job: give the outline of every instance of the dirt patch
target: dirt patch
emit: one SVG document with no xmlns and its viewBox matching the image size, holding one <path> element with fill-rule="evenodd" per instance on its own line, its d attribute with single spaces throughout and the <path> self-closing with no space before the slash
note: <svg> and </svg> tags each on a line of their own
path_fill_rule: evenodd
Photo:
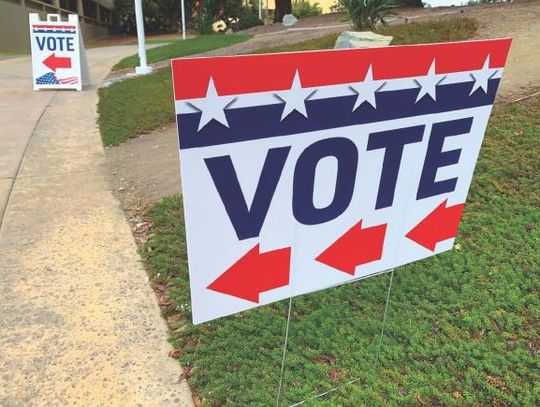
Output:
<svg viewBox="0 0 540 407">
<path fill-rule="evenodd" d="M 540 55 L 538 51 L 540 47 L 540 3 L 536 0 L 517 0 L 512 3 L 500 3 L 464 8 L 463 13 L 466 17 L 473 18 L 479 22 L 478 39 L 512 37 L 513 41 L 505 70 L 503 79 L 499 93 L 499 100 L 509 101 L 529 93 L 540 85 Z"/>
<path fill-rule="evenodd" d="M 393 23 L 445 18 L 460 14 L 478 20 L 479 24 L 478 38 L 514 37 L 499 95 L 499 101 L 510 101 L 533 92 L 540 84 L 540 2 L 532 0 L 517 0 L 512 3 L 502 3 L 470 7 L 457 7 L 438 9 L 400 9 Z M 143 208 L 165 196 L 178 193 L 180 189 L 177 140 L 175 124 L 128 141 L 119 146 L 107 149 L 107 159 L 115 192 L 125 208 L 133 213 L 138 208 Z M 294 30 L 286 30 L 278 24 L 265 27 L 257 27 L 251 30 L 256 35 L 252 40 L 226 48 L 212 51 L 210 55 L 222 55 L 248 52 L 255 49 L 273 45 L 287 44 L 321 36 L 327 33 L 347 29 L 347 25 L 342 23 L 340 13 L 303 19 Z"/>
<path fill-rule="evenodd" d="M 501 98 L 508 100 L 513 100 L 517 97 L 531 93 L 531 89 L 536 88 L 540 85 L 540 37 L 540 2 L 532 0 L 498 4 L 491 14 L 486 11 L 471 9 L 470 16 L 477 19 L 480 23 L 478 38 L 514 37 L 507 63 L 501 87 Z"/>
<path fill-rule="evenodd" d="M 110 147 L 106 149 L 106 154 L 112 186 L 115 194 L 120 200 L 124 208 L 132 213 L 137 213 L 149 204 L 158 200 L 162 197 L 180 192 L 179 157 L 175 123 L 148 134 L 129 140 L 117 147 Z"/>
</svg>

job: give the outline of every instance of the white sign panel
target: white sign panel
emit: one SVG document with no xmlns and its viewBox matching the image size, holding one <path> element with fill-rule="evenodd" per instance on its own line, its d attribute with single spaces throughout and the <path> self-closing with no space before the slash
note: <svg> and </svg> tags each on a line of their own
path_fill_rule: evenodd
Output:
<svg viewBox="0 0 540 407">
<path fill-rule="evenodd" d="M 272 302 L 363 278 L 452 249 L 478 155 L 510 45 L 510 39 L 495 40 L 412 46 L 210 58 L 179 59 L 172 62 L 180 152 L 194 324 Z"/>
<path fill-rule="evenodd" d="M 55 14 L 48 14 L 46 21 L 41 21 L 38 14 L 34 13 L 29 15 L 33 73 L 33 84 L 34 90 L 45 89 L 72 89 L 81 90 L 84 81 L 86 83 L 87 69 L 83 43 L 81 39 L 78 16 L 71 14 L 67 22 L 61 20 L 60 16 Z"/>
</svg>

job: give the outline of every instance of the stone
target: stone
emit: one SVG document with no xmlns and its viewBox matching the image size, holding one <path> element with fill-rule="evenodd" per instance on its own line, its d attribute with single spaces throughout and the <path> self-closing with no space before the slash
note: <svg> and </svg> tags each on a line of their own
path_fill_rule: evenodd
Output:
<svg viewBox="0 0 540 407">
<path fill-rule="evenodd" d="M 368 31 L 363 32 L 345 31 L 340 34 L 335 43 L 334 49 L 357 48 L 367 48 L 388 46 L 391 42 L 393 38 L 392 36 L 385 36 Z"/>
<path fill-rule="evenodd" d="M 424 0 L 423 3 L 424 7 L 428 8 L 437 7 L 463 6 L 467 6 L 472 2 L 469 0 Z"/>
<path fill-rule="evenodd" d="M 282 24 L 283 26 L 287 27 L 291 27 L 296 25 L 298 21 L 298 19 L 292 14 L 287 14 L 283 17 Z"/>
</svg>

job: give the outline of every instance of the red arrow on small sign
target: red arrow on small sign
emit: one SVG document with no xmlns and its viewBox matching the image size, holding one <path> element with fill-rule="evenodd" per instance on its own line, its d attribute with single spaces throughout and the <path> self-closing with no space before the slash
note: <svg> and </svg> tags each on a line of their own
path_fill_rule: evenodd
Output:
<svg viewBox="0 0 540 407">
<path fill-rule="evenodd" d="M 447 207 L 446 205 L 448 200 L 445 200 L 436 208 L 430 213 L 411 230 L 406 235 L 406 237 L 429 250 L 434 251 L 437 243 L 454 237 L 456 236 L 460 220 L 465 204 L 459 204 Z"/>
<path fill-rule="evenodd" d="M 69 57 L 58 57 L 53 53 L 43 61 L 43 64 L 55 72 L 59 68 L 63 69 L 67 69 L 71 68 L 71 58 Z"/>
<path fill-rule="evenodd" d="M 387 224 L 383 224 L 362 229 L 362 219 L 360 221 L 339 238 L 315 259 L 318 261 L 346 273 L 354 276 L 356 267 L 360 265 L 382 259 L 383 248 Z"/>
<path fill-rule="evenodd" d="M 257 303 L 259 303 L 259 297 L 260 293 L 288 285 L 289 283 L 291 247 L 260 253 L 260 245 L 257 244 L 235 263 L 208 286 L 208 289 Z"/>
</svg>

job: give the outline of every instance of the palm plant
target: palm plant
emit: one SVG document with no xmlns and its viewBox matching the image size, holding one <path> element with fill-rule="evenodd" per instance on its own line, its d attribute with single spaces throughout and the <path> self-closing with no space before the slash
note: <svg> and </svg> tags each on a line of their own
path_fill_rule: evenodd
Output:
<svg viewBox="0 0 540 407">
<path fill-rule="evenodd" d="M 378 23 L 385 25 L 387 25 L 386 18 L 393 14 L 392 10 L 396 5 L 394 0 L 338 0 L 341 5 L 347 10 L 348 17 L 351 21 L 355 30 L 359 31 L 366 28 L 373 30 Z"/>
</svg>

